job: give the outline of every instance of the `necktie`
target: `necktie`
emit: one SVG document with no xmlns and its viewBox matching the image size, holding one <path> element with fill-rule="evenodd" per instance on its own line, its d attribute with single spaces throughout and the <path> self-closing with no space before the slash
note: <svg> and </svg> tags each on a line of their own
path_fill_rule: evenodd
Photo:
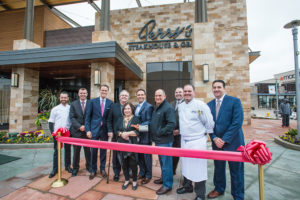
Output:
<svg viewBox="0 0 300 200">
<path fill-rule="evenodd" d="M 81 103 L 82 112 L 84 113 L 84 109 L 85 109 L 83 100 Z"/>
<path fill-rule="evenodd" d="M 102 100 L 101 107 L 101 114 L 103 117 L 104 111 L 104 100 Z"/>
<path fill-rule="evenodd" d="M 220 105 L 221 101 L 218 99 L 217 98 L 216 112 L 216 117 L 217 119 L 218 115 L 220 109 L 220 107 L 221 103 Z"/>
</svg>

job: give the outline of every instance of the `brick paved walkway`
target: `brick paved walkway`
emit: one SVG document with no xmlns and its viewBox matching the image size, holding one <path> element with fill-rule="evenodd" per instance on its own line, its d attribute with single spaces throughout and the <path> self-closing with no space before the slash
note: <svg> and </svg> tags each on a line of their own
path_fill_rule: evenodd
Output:
<svg viewBox="0 0 300 200">
<path fill-rule="evenodd" d="M 177 171 L 177 175 L 174 176 L 174 181 L 173 190 L 166 195 L 157 196 L 155 192 L 160 186 L 153 183 L 153 180 L 161 176 L 160 168 L 156 154 L 153 157 L 153 178 L 151 182 L 145 185 L 140 184 L 137 191 L 133 191 L 129 186 L 126 191 L 121 189 L 124 179 L 122 175 L 119 182 L 112 181 L 113 170 L 111 169 L 110 183 L 106 185 L 106 180 L 99 175 L 91 181 L 88 178 L 89 173 L 84 168 L 85 164 L 82 159 L 80 164 L 81 169 L 77 177 L 73 177 L 63 169 L 62 176 L 70 182 L 65 186 L 61 188 L 51 188 L 51 184 L 57 177 L 50 179 L 47 177 L 51 167 L 52 150 L 49 149 L 49 164 L 41 166 L 25 173 L 16 175 L 16 176 L 0 182 L 0 197 L 4 200 L 20 200 L 37 199 L 62 200 L 67 199 L 86 200 L 101 199 L 106 200 L 123 199 L 127 200 L 136 199 L 157 199 L 161 200 L 170 199 L 194 199 L 196 194 L 192 193 L 177 196 L 176 191 L 182 181 L 182 177 L 180 173 L 180 167 Z M 256 139 L 268 141 L 268 145 L 273 153 L 274 158 L 271 164 L 265 167 L 266 174 L 265 178 L 267 183 L 266 192 L 266 199 L 271 200 L 280 200 L 287 196 L 292 197 L 289 199 L 294 199 L 300 196 L 299 192 L 294 192 L 294 185 L 300 185 L 300 180 L 298 180 L 300 175 L 300 163 L 299 159 L 292 159 L 295 157 L 299 158 L 300 152 L 285 149 L 271 141 L 276 136 L 281 135 L 289 129 L 281 127 L 281 120 L 275 120 L 252 119 L 252 125 L 243 127 L 246 140 Z M 250 164 L 245 164 L 245 181 L 246 199 L 258 200 L 257 166 Z M 207 194 L 213 187 L 212 179 L 213 175 L 213 161 L 208 159 L 208 169 Z M 218 199 L 223 200 L 232 199 L 230 192 L 230 181 L 227 177 L 227 188 L 224 196 Z M 284 189 L 280 189 L 280 179 L 273 175 L 272 170 L 287 178 L 282 178 L 285 184 Z M 14 161 L 1 166 L 10 169 L 19 166 L 14 166 Z M 288 171 L 286 166 L 287 160 L 293 167 Z M 296 121 L 291 121 L 291 127 L 296 128 Z M 210 142 L 207 149 L 211 149 Z M 276 178 L 276 181 L 271 181 Z"/>
</svg>

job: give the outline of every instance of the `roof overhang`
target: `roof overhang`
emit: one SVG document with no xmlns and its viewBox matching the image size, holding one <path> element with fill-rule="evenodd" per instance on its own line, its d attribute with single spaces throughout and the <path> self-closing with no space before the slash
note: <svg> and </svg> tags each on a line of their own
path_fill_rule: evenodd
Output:
<svg viewBox="0 0 300 200">
<path fill-rule="evenodd" d="M 22 9 L 26 7 L 26 0 L 0 0 L 0 12 L 3 11 L 7 10 Z M 77 3 L 88 2 L 85 0 L 48 0 L 46 1 L 49 6 L 55 6 L 71 4 Z M 40 0 L 35 0 L 34 2 L 34 6 L 39 6 L 44 5 L 44 2 Z"/>
<path fill-rule="evenodd" d="M 46 68 L 50 71 L 56 70 L 58 66 L 61 68 L 65 67 L 69 70 L 73 70 L 72 66 L 88 66 L 92 63 L 99 62 L 108 62 L 115 67 L 115 78 L 121 80 L 143 80 L 143 72 L 140 68 L 128 55 L 120 46 L 117 42 L 113 41 L 109 42 L 103 42 L 78 45 L 54 47 L 50 47 L 31 49 L 0 52 L 0 71 L 10 69 L 13 67 L 22 67 L 34 69 L 41 71 Z"/>
<path fill-rule="evenodd" d="M 249 54 L 249 64 L 250 64 L 260 56 L 260 51 L 250 51 Z"/>
</svg>

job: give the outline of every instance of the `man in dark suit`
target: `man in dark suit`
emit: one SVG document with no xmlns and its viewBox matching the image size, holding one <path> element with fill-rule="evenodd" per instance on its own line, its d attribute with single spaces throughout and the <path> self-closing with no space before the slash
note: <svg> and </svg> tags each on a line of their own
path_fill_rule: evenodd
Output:
<svg viewBox="0 0 300 200">
<path fill-rule="evenodd" d="M 175 100 L 170 103 L 173 107 L 175 109 L 176 115 L 176 126 L 174 131 L 173 129 L 174 141 L 172 147 L 179 148 L 181 147 L 180 142 L 181 139 L 179 131 L 179 123 L 178 108 L 179 104 L 180 104 L 184 101 L 183 94 L 183 88 L 179 87 L 175 90 Z M 179 161 L 179 157 L 173 156 L 173 175 L 177 174 L 176 173 L 177 166 Z"/>
<path fill-rule="evenodd" d="M 212 146 L 213 150 L 236 151 L 239 146 L 244 144 L 244 137 L 242 129 L 243 119 L 243 110 L 241 102 L 239 99 L 225 94 L 225 82 L 222 80 L 215 80 L 212 85 L 214 95 L 216 98 L 208 103 L 213 116 L 215 123 L 214 133 L 210 134 L 212 142 Z M 240 200 L 244 199 L 244 164 L 241 162 L 233 162 L 229 161 L 229 166 L 231 178 L 231 194 L 235 200 Z M 209 199 L 215 198 L 219 196 L 224 194 L 225 189 L 226 185 L 226 161 L 222 161 L 214 160 L 214 182 L 215 188 L 208 195 Z"/>
<path fill-rule="evenodd" d="M 117 122 L 119 118 L 123 116 L 122 112 L 123 106 L 124 104 L 128 102 L 129 98 L 129 94 L 128 91 L 124 90 L 122 90 L 119 95 L 119 102 L 112 105 L 111 108 L 108 118 L 107 124 L 108 132 L 109 137 L 112 137 L 112 141 L 116 142 L 117 130 Z M 117 157 L 117 151 L 113 151 L 113 161 L 114 181 L 116 181 L 116 183 L 119 179 L 119 175 L 121 170 L 121 166 Z"/>
<path fill-rule="evenodd" d="M 70 109 L 69 117 L 71 122 L 70 132 L 72 136 L 70 137 L 87 139 L 87 136 L 85 130 L 85 125 L 86 111 L 89 105 L 89 100 L 87 100 L 87 97 L 88 93 L 86 88 L 80 88 L 78 92 L 79 99 L 72 102 Z M 76 176 L 78 172 L 79 168 L 80 156 L 81 146 L 79 146 L 73 145 L 73 169 L 72 176 Z M 90 164 L 90 148 L 88 147 L 84 147 L 84 151 L 86 162 L 86 168 L 89 172 Z"/>
<path fill-rule="evenodd" d="M 146 93 L 144 89 L 141 89 L 137 90 L 136 95 L 138 102 L 137 106 L 135 110 L 135 116 L 137 116 L 140 120 L 141 124 L 139 125 L 148 126 L 150 123 L 153 110 L 153 106 L 147 102 L 146 101 Z M 145 184 L 149 183 L 152 177 L 152 154 L 143 154 L 142 153 L 138 154 L 138 159 L 140 169 L 138 178 L 143 180 L 140 183 Z M 139 143 L 143 145 L 152 145 L 150 138 L 149 132 L 144 132 L 140 131 L 140 139 Z"/>
<path fill-rule="evenodd" d="M 106 98 L 109 91 L 109 86 L 105 85 L 100 85 L 100 97 L 95 98 L 91 100 L 87 110 L 86 118 L 85 123 L 85 128 L 87 133 L 87 137 L 95 140 L 108 141 L 107 122 L 108 116 L 113 102 L 107 98 Z M 90 174 L 89 179 L 92 180 L 96 176 L 97 168 L 97 160 L 98 148 L 91 148 L 91 161 Z M 108 176 L 105 171 L 106 159 L 106 149 L 100 149 L 100 175 L 104 178 Z"/>
</svg>

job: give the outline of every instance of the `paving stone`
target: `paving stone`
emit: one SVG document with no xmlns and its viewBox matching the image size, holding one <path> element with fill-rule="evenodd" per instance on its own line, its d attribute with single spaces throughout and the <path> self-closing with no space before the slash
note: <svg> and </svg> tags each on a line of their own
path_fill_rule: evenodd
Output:
<svg viewBox="0 0 300 200">
<path fill-rule="evenodd" d="M 96 176 L 93 180 L 89 180 L 88 177 L 84 176 L 75 176 L 77 177 L 72 177 L 68 180 L 68 184 L 63 187 L 57 188 L 51 188 L 49 192 L 53 193 L 70 198 L 76 198 L 96 185 L 101 179 L 97 177 Z"/>
<path fill-rule="evenodd" d="M 111 182 L 108 184 L 107 185 L 106 181 L 102 181 L 97 185 L 95 186 L 94 190 L 100 191 L 104 193 L 111 193 L 120 195 L 124 195 L 138 198 L 151 199 L 156 199 L 157 197 L 155 191 L 145 187 L 139 185 L 138 189 L 135 191 L 132 190 L 132 185 L 128 185 L 130 186 L 125 190 L 122 190 L 122 188 L 123 182 Z"/>
<path fill-rule="evenodd" d="M 28 187 L 29 187 L 43 191 L 47 191 L 51 189 L 51 184 L 56 180 L 56 176 L 50 179 L 49 177 L 48 179 L 48 175 L 45 176 L 29 184 Z"/>
<path fill-rule="evenodd" d="M 39 191 L 35 190 L 25 187 L 24 187 L 2 198 L 2 200 L 27 200 L 32 199 L 36 200 L 40 199 L 45 200 L 65 200 L 68 198 L 63 197 L 48 193 L 43 193 Z"/>
<path fill-rule="evenodd" d="M 9 194 L 10 193 L 14 192 L 16 189 L 11 187 L 8 185 L 0 185 L 0 198 Z"/>
<path fill-rule="evenodd" d="M 86 192 L 76 199 L 77 200 L 91 200 L 102 199 L 104 196 L 105 195 L 101 192 L 96 191 L 92 190 L 90 190 Z"/>
<path fill-rule="evenodd" d="M 17 189 L 23 187 L 32 182 L 31 180 L 22 179 L 22 178 L 13 177 L 13 178 L 8 179 L 4 181 L 1 181 L 0 184 L 1 188 L 3 185 L 7 185 L 12 188 Z"/>
<path fill-rule="evenodd" d="M 104 200 L 122 200 L 120 199 L 125 200 L 133 200 L 133 198 L 125 196 L 113 194 L 108 194 L 103 198 L 101 199 Z"/>
</svg>

